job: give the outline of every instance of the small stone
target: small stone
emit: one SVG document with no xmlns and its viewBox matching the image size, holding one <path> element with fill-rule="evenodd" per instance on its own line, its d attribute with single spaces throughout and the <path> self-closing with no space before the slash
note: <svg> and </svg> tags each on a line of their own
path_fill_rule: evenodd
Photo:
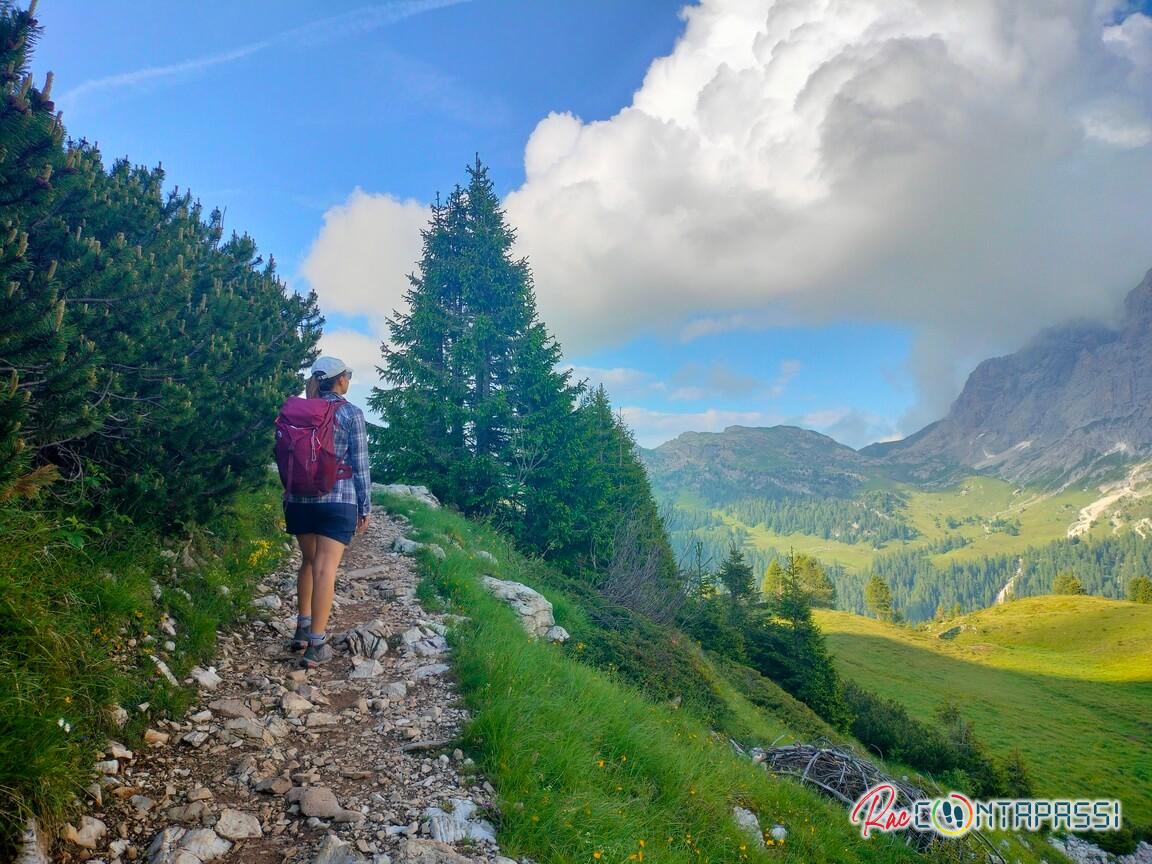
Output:
<svg viewBox="0 0 1152 864">
<path fill-rule="evenodd" d="M 208 862 L 223 857 L 232 848 L 232 844 L 219 836 L 212 829 L 206 828 L 191 829 L 175 828 L 167 828 L 155 838 L 148 851 L 149 864 L 195 864 L 187 859 L 190 855 L 200 862 Z"/>
<path fill-rule="evenodd" d="M 315 706 L 305 698 L 293 692 L 286 692 L 281 699 L 281 707 L 287 716 L 291 717 L 295 717 L 313 710 Z"/>
<path fill-rule="evenodd" d="M 259 820 L 253 815 L 229 808 L 224 810 L 215 826 L 216 833 L 223 837 L 233 840 L 254 838 L 264 836 Z"/>
<path fill-rule="evenodd" d="M 733 818 L 739 828 L 761 848 L 765 845 L 762 831 L 757 814 L 743 807 L 735 806 L 733 810 Z"/>
<path fill-rule="evenodd" d="M 208 667 L 208 669 L 204 669 L 200 667 L 193 667 L 189 674 L 202 688 L 209 690 L 213 690 L 221 684 L 222 680 L 216 672 L 215 667 Z"/>
<path fill-rule="evenodd" d="M 353 810 L 343 810 L 334 817 L 334 821 L 338 823 L 359 824 L 366 820 L 366 814 Z"/>
<path fill-rule="evenodd" d="M 305 726 L 311 728 L 335 725 L 339 722 L 339 718 L 334 715 L 322 712 L 313 712 L 308 715 Z"/>
<path fill-rule="evenodd" d="M 146 744 L 151 747 L 157 747 L 168 743 L 170 737 L 167 733 L 163 733 L 149 727 L 144 733 L 143 739 Z"/>
<path fill-rule="evenodd" d="M 133 752 L 117 742 L 109 742 L 107 751 L 107 755 L 114 759 L 133 760 Z"/>
<path fill-rule="evenodd" d="M 80 825 L 78 829 L 69 824 L 65 831 L 65 839 L 82 848 L 95 849 L 100 841 L 107 833 L 107 826 L 100 820 L 86 815 L 81 817 Z"/>
<path fill-rule="evenodd" d="M 385 685 L 382 689 L 382 695 L 388 698 L 399 699 L 405 698 L 407 694 L 407 686 L 402 682 L 393 682 Z"/>
<path fill-rule="evenodd" d="M 312 864 L 364 864 L 364 858 L 358 854 L 349 844 L 329 833 L 321 843 L 317 850 L 316 854 L 312 860 Z"/>
<path fill-rule="evenodd" d="M 116 704 L 106 706 L 106 711 L 112 724 L 118 728 L 123 727 L 127 722 L 129 718 L 128 712 L 121 706 Z"/>
<path fill-rule="evenodd" d="M 498 566 L 498 561 L 495 556 L 488 552 L 483 550 L 476 552 L 476 557 L 494 566 Z"/>
<path fill-rule="evenodd" d="M 208 740 L 209 736 L 208 732 L 198 731 L 192 731 L 185 734 L 181 739 L 182 742 L 194 747 L 200 747 Z"/>
<path fill-rule="evenodd" d="M 209 722 L 213 719 L 213 713 L 209 710 L 203 710 L 193 715 L 189 718 L 191 722 L 201 724 Z"/>
<path fill-rule="evenodd" d="M 119 773 L 119 762 L 115 759 L 111 759 L 97 762 L 94 767 L 97 773 L 108 775 L 115 775 Z"/>
<path fill-rule="evenodd" d="M 98 807 L 102 805 L 103 800 L 102 787 L 97 783 L 93 783 L 86 788 L 87 793 Z"/>
<path fill-rule="evenodd" d="M 154 655 L 148 655 L 163 676 L 172 686 L 179 686 L 179 683 L 165 662 Z"/>
<path fill-rule="evenodd" d="M 242 699 L 223 699 L 214 701 L 209 704 L 209 708 L 224 717 L 230 719 L 242 719 L 257 720 L 256 715 Z"/>
<path fill-rule="evenodd" d="M 209 800 L 214 799 L 214 794 L 208 789 L 204 787 L 196 787 L 188 793 L 187 800 L 190 802 Z"/>
<path fill-rule="evenodd" d="M 374 678 L 380 676 L 385 671 L 383 666 L 377 659 L 371 659 L 355 664 L 348 677 L 349 680 L 356 680 Z"/>
<path fill-rule="evenodd" d="M 299 803 L 301 812 L 306 816 L 327 819 L 332 819 L 344 812 L 335 795 L 331 790 L 325 787 L 311 787 L 301 788 L 297 787 L 289 792 L 287 800 L 291 803 Z"/>
<path fill-rule="evenodd" d="M 258 741 L 268 745 L 275 744 L 275 739 L 266 727 L 256 721 L 243 718 L 237 718 L 226 722 L 225 728 L 244 738 L 254 741 Z"/>
<path fill-rule="evenodd" d="M 146 813 L 152 810 L 155 806 L 155 800 L 142 795 L 133 795 L 129 800 L 136 810 L 142 813 Z"/>
<path fill-rule="evenodd" d="M 176 644 L 170 640 L 164 641 L 164 647 L 166 651 L 170 652 L 175 652 L 176 648 Z"/>
<path fill-rule="evenodd" d="M 281 777 L 266 778 L 266 779 L 259 781 L 253 789 L 257 792 L 273 795 L 284 795 L 292 788 L 292 784 L 288 779 Z"/>
<path fill-rule="evenodd" d="M 293 670 L 288 672 L 287 676 L 290 681 L 298 682 L 303 682 L 307 680 L 307 674 L 306 670 L 299 670 Z"/>
<path fill-rule="evenodd" d="M 280 597 L 274 594 L 270 594 L 258 598 L 253 601 L 253 605 L 259 608 L 276 610 L 281 608 L 282 602 Z"/>
<path fill-rule="evenodd" d="M 449 845 L 440 841 L 415 839 L 410 837 L 404 843 L 401 849 L 399 860 L 403 864 L 471 864 L 470 860 L 457 852 Z"/>
<path fill-rule="evenodd" d="M 558 625 L 554 625 L 545 632 L 545 637 L 547 641 L 561 643 L 568 641 L 570 639 L 570 635 L 566 629 Z"/>
<path fill-rule="evenodd" d="M 432 664 L 420 667 L 414 670 L 412 674 L 413 679 L 418 680 L 433 676 L 440 675 L 449 670 L 451 668 L 446 664 L 441 663 L 437 664 Z"/>
</svg>

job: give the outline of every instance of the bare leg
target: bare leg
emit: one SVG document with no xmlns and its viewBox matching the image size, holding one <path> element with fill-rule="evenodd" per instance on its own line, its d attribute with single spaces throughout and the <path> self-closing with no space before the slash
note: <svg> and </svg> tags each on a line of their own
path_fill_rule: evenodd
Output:
<svg viewBox="0 0 1152 864">
<path fill-rule="evenodd" d="M 310 607 L 312 616 L 312 632 L 317 634 L 325 632 L 330 614 L 337 568 L 341 561 L 346 547 L 343 543 L 321 535 L 316 535 L 316 547 L 312 567 L 312 590 Z"/>
<path fill-rule="evenodd" d="M 298 611 L 299 616 L 310 616 L 312 607 L 314 561 L 316 556 L 317 534 L 302 534 L 297 536 L 302 555 L 302 559 L 298 573 L 297 583 Z"/>
</svg>

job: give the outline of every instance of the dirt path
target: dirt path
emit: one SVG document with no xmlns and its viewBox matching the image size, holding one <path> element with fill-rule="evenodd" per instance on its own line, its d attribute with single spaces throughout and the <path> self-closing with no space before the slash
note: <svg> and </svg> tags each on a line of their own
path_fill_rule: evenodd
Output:
<svg viewBox="0 0 1152 864">
<path fill-rule="evenodd" d="M 379 658 L 343 654 L 314 672 L 297 669 L 286 642 L 294 626 L 295 563 L 263 580 L 257 603 L 265 615 L 222 639 L 214 671 L 202 677 L 196 704 L 181 722 L 158 722 L 149 736 L 156 742 L 142 753 L 108 752 L 99 804 L 77 828 L 79 837 L 64 846 L 65 860 L 148 861 L 157 864 L 197 864 L 213 860 L 251 864 L 387 862 L 502 862 L 485 816 L 493 790 L 452 743 L 467 716 L 447 672 L 443 617 L 424 613 L 414 597 L 415 562 L 390 550 L 393 539 L 402 535 L 403 523 L 378 514 L 367 532 L 350 546 L 339 575 L 330 635 L 369 625 L 355 647 L 363 655 L 390 644 Z M 99 820 L 107 831 L 86 849 L 74 842 L 100 835 L 101 826 L 86 819 Z M 453 841 L 454 848 L 435 841 L 433 837 Z"/>
</svg>

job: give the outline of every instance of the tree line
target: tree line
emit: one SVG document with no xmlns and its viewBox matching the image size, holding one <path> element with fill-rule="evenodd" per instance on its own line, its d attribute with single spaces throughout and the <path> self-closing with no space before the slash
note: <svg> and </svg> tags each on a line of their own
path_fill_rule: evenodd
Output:
<svg viewBox="0 0 1152 864">
<path fill-rule="evenodd" d="M 919 531 L 904 518 L 905 498 L 894 493 L 874 491 L 853 499 L 827 499 L 805 498 L 779 500 L 762 498 L 746 499 L 723 505 L 723 512 L 750 526 L 762 526 L 775 533 L 784 535 L 796 533 L 850 544 L 868 543 L 879 549 L 889 541 L 908 541 L 919 537 Z"/>
<path fill-rule="evenodd" d="M 0 263 L 0 502 L 26 498 L 56 479 L 51 489 L 66 507 L 87 517 L 119 516 L 168 526 L 206 516 L 238 490 L 261 477 L 269 461 L 269 419 L 284 396 L 303 386 L 299 370 L 313 357 L 322 322 L 313 296 L 290 293 L 248 235 L 226 232 L 221 210 L 207 210 L 188 191 L 165 191 L 165 172 L 116 159 L 108 168 L 95 144 L 69 138 L 51 97 L 52 74 L 38 87 L 29 70 L 29 57 L 40 31 L 32 12 L 0 4 Z"/>
</svg>

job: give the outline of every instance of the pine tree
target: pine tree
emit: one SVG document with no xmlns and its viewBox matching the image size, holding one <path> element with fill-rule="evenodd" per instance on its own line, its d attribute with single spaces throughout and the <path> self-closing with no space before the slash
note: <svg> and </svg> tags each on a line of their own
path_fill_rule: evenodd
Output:
<svg viewBox="0 0 1152 864">
<path fill-rule="evenodd" d="M 556 370 L 561 350 L 538 319 L 528 261 L 512 257 L 515 233 L 507 224 L 486 167 L 478 160 L 468 168 L 469 185 L 456 188 L 444 204 L 434 204 L 417 273 L 409 277 L 408 310 L 389 319 L 390 345 L 385 347 L 382 380 L 390 386 L 375 389 L 369 405 L 381 414 L 387 425 L 373 436 L 376 462 L 386 476 L 422 483 L 466 512 L 499 516 L 521 526 L 531 504 L 535 520 L 538 494 L 544 495 L 546 466 L 559 469 L 557 444 L 581 390 L 570 383 L 570 373 Z M 539 525 L 527 529 L 534 538 L 539 534 Z"/>
<path fill-rule="evenodd" d="M 1152 579 L 1145 576 L 1138 576 L 1131 579 L 1128 586 L 1128 600 L 1139 603 L 1152 604 Z"/>
<path fill-rule="evenodd" d="M 868 608 L 878 619 L 885 621 L 893 621 L 895 617 L 890 589 L 885 581 L 875 574 L 869 580 L 865 587 L 865 601 Z"/>
<path fill-rule="evenodd" d="M 1059 574 L 1054 578 L 1052 589 L 1052 594 L 1063 595 L 1082 595 L 1086 593 L 1082 584 L 1078 578 L 1072 573 L 1067 571 Z"/>
<path fill-rule="evenodd" d="M 742 551 L 737 546 L 733 545 L 718 572 L 718 577 L 733 599 L 739 601 L 750 598 L 754 590 L 754 580 L 752 567 L 747 561 Z"/>
<path fill-rule="evenodd" d="M 808 598 L 808 602 L 815 608 L 834 608 L 836 595 L 834 584 L 819 561 L 812 556 L 793 552 L 791 556 L 800 586 Z M 769 566 L 762 581 L 764 593 L 778 597 L 784 589 L 785 570 L 776 559 Z"/>
</svg>

